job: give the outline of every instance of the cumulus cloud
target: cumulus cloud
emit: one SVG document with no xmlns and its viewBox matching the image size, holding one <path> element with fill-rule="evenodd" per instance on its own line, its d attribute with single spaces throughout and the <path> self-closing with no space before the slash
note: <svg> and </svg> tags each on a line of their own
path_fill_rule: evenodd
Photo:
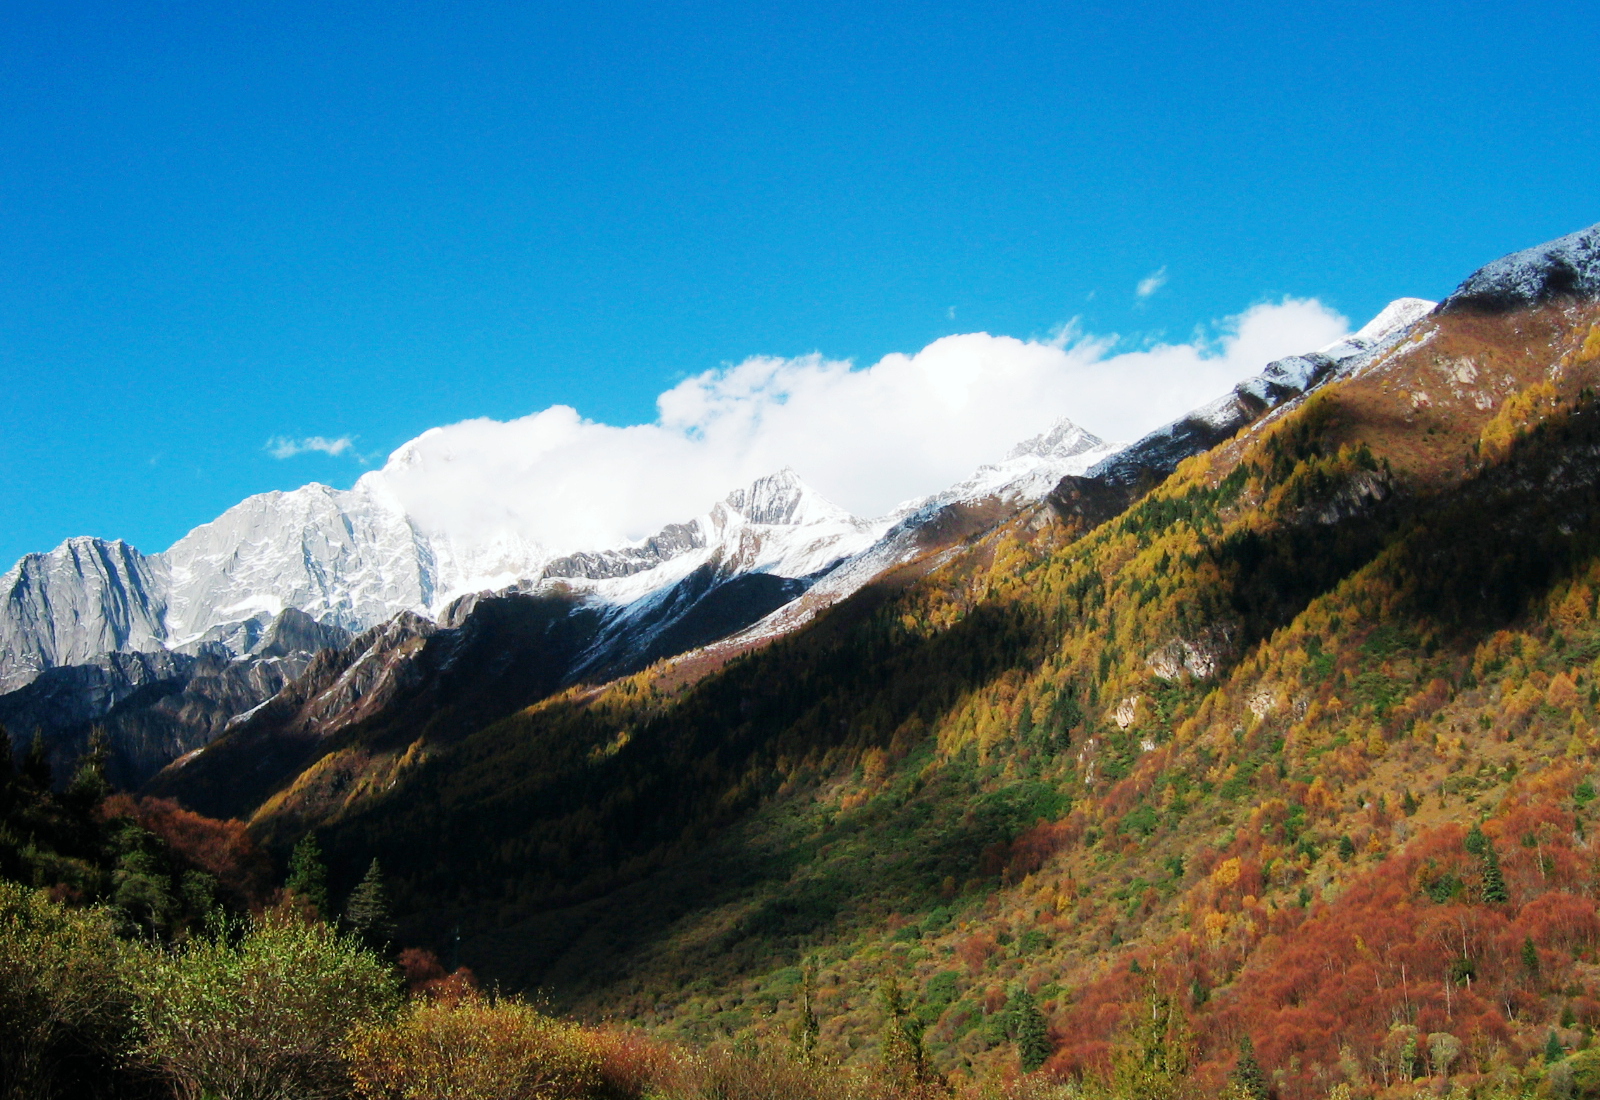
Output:
<svg viewBox="0 0 1600 1100">
<path fill-rule="evenodd" d="M 1347 321 L 1315 300 L 1288 299 L 1247 309 L 1190 342 L 1119 352 L 1116 338 L 1096 338 L 1068 325 L 1051 340 L 1025 340 L 979 333 L 947 336 L 912 354 L 892 354 L 865 368 L 815 355 L 792 358 L 759 357 L 687 378 L 659 396 L 655 422 L 619 427 L 585 419 L 573 408 L 558 405 L 513 421 L 473 420 L 431 430 L 397 450 L 369 484 L 388 493 L 426 528 L 484 539 L 533 539 L 555 553 L 618 544 L 702 513 L 731 490 L 787 465 L 832 501 L 862 517 L 885 515 L 901 502 L 946 488 L 1066 416 L 1109 441 L 1133 439 L 1219 396 L 1273 359 L 1318 348 L 1347 332 Z"/>
<path fill-rule="evenodd" d="M 352 437 L 347 436 L 331 439 L 320 436 L 314 436 L 297 439 L 280 436 L 270 439 L 266 445 L 268 452 L 276 459 L 285 459 L 309 452 L 318 452 L 333 456 L 338 456 L 350 450 L 353 445 Z"/>
<path fill-rule="evenodd" d="M 1136 292 L 1138 299 L 1145 299 L 1151 296 L 1167 283 L 1167 270 L 1164 266 L 1138 282 Z"/>
</svg>

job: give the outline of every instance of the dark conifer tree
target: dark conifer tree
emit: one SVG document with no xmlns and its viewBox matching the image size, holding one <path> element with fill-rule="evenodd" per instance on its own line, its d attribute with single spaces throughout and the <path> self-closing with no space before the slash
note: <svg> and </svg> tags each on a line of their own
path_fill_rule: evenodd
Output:
<svg viewBox="0 0 1600 1100">
<path fill-rule="evenodd" d="M 1535 975 L 1539 972 L 1540 966 L 1538 951 L 1530 936 L 1526 936 L 1521 951 L 1521 956 L 1523 965 L 1530 975 Z"/>
<path fill-rule="evenodd" d="M 1269 1100 L 1269 1090 L 1265 1076 L 1256 1057 L 1253 1042 L 1249 1035 L 1241 1037 L 1238 1059 L 1230 1077 L 1240 1094 L 1248 1100 Z"/>
<path fill-rule="evenodd" d="M 1488 840 L 1478 824 L 1474 824 L 1464 839 L 1464 847 L 1468 853 L 1482 857 L 1488 847 Z"/>
<path fill-rule="evenodd" d="M 13 805 L 16 771 L 13 742 L 4 725 L 0 723 L 0 816 L 8 813 Z"/>
<path fill-rule="evenodd" d="M 49 761 L 48 751 L 44 741 L 42 731 L 36 731 L 20 770 L 22 779 L 37 790 L 48 791 L 53 785 L 53 774 Z"/>
<path fill-rule="evenodd" d="M 1486 844 L 1483 853 L 1483 878 L 1481 892 L 1482 900 L 1489 904 L 1502 904 L 1509 901 L 1509 896 L 1496 853 L 1492 846 Z"/>
<path fill-rule="evenodd" d="M 91 735 L 89 747 L 79 759 L 65 793 L 67 803 L 84 815 L 92 810 L 111 793 L 111 788 L 105 776 L 106 765 L 111 757 L 106 736 L 102 728 L 96 727 Z"/>
<path fill-rule="evenodd" d="M 1053 1052 L 1045 1019 L 1034 998 L 1024 986 L 1013 998 L 1013 1010 L 1017 1028 L 1016 1042 L 1021 1070 L 1025 1073 L 1032 1073 L 1041 1068 Z"/>
<path fill-rule="evenodd" d="M 906 1006 L 897 982 L 892 976 L 886 975 L 882 980 L 879 991 L 885 1015 L 881 1052 L 884 1074 L 899 1088 L 908 1089 L 920 1084 L 927 1076 L 927 1068 L 920 1030 L 915 1018 Z"/>
<path fill-rule="evenodd" d="M 1544 1051 L 1544 1057 L 1547 1064 L 1552 1064 L 1562 1059 L 1565 1055 L 1565 1050 L 1556 1033 L 1553 1029 L 1549 1034 Z"/>
<path fill-rule="evenodd" d="M 320 847 L 313 833 L 307 832 L 296 845 L 291 855 L 285 889 L 312 906 L 320 918 L 328 915 L 327 872 L 322 860 Z"/>
<path fill-rule="evenodd" d="M 363 878 L 348 899 L 344 916 L 346 924 L 371 948 L 381 953 L 387 951 L 395 934 L 391 911 L 378 860 L 374 858 Z"/>
<path fill-rule="evenodd" d="M 798 1018 L 791 1032 L 791 1042 L 796 1060 L 807 1063 L 813 1060 L 820 1029 L 814 1008 L 816 968 L 815 959 L 807 960 L 803 967 Z"/>
</svg>

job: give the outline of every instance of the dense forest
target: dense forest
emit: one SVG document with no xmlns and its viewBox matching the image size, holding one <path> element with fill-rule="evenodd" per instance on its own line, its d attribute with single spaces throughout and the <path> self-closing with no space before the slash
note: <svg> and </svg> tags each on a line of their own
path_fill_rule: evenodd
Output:
<svg viewBox="0 0 1600 1100">
<path fill-rule="evenodd" d="M 111 792 L 94 751 L 55 784 L 37 751 L 6 773 L 0 842 L 2 978 L 19 1037 L 4 1071 L 17 1096 L 176 1090 L 184 1095 L 627 1096 L 980 1095 L 1130 1097 L 1600 1096 L 1600 922 L 1595 848 L 1600 712 L 1599 308 L 1564 301 L 1520 312 L 1435 314 L 1380 364 L 1329 384 L 1182 467 L 1090 530 L 1038 505 L 886 577 L 793 634 L 719 664 L 677 659 L 607 684 L 585 685 L 470 729 L 380 715 L 341 732 L 240 822 L 208 819 L 173 801 Z M 184 1012 L 239 1003 L 244 990 L 268 1011 L 251 1084 L 216 1076 L 231 1055 Z"/>
</svg>

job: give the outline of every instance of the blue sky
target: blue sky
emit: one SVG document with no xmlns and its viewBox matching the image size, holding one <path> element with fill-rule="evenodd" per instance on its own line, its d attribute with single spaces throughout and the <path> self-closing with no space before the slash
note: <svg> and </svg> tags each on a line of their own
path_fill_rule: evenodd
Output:
<svg viewBox="0 0 1600 1100">
<path fill-rule="evenodd" d="M 611 425 L 652 421 L 657 396 L 687 376 L 755 355 L 845 357 L 863 365 L 962 331 L 1044 338 L 1070 320 L 1125 347 L 1190 339 L 1197 328 L 1282 297 L 1315 298 L 1358 324 L 1397 295 L 1441 296 L 1481 262 L 1600 220 L 1596 10 L 1580 5 L 829 4 L 375 4 L 0 4 L 0 378 L 7 394 L 0 443 L 0 561 L 80 533 L 122 537 L 153 551 L 250 493 L 317 480 L 343 485 L 422 429 L 471 417 L 517 418 L 560 402 Z M 353 439 L 342 453 L 273 457 L 271 439 Z"/>
</svg>

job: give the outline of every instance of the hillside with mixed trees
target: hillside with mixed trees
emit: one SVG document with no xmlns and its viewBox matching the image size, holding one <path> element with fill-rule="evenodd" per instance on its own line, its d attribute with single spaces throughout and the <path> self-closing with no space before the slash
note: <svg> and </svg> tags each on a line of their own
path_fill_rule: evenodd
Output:
<svg viewBox="0 0 1600 1100">
<path fill-rule="evenodd" d="M 0 874 L 48 889 L 60 912 L 102 914 L 165 964 L 325 933 L 351 951 L 394 952 L 415 993 L 401 1008 L 374 993 L 341 1050 L 344 1087 L 371 1096 L 457 1096 L 423 1053 L 456 1042 L 489 1063 L 538 1033 L 566 1036 L 540 1064 L 589 1066 L 532 1095 L 743 1096 L 982 1094 L 1110 1096 L 1400 1097 L 1458 1089 L 1475 1096 L 1600 1096 L 1600 933 L 1596 766 L 1600 745 L 1600 300 L 1568 269 L 1521 298 L 1461 294 L 1415 325 L 1399 346 L 1115 501 L 1086 484 L 889 574 L 795 633 L 733 656 L 688 655 L 610 684 L 583 685 L 481 726 L 383 712 L 343 729 L 234 823 L 185 811 L 181 768 L 162 779 L 170 801 L 109 794 L 89 758 L 65 790 L 52 791 L 36 760 L 8 780 Z M 190 1082 L 158 1062 L 147 986 L 133 985 L 125 1063 Z M 466 967 L 501 990 L 534 996 L 569 1025 L 473 989 Z M 382 866 L 383 917 L 328 899 L 374 896 Z M 326 853 L 328 881 L 306 870 L 312 849 Z M 165 902 L 141 903 L 135 873 Z"/>
</svg>

